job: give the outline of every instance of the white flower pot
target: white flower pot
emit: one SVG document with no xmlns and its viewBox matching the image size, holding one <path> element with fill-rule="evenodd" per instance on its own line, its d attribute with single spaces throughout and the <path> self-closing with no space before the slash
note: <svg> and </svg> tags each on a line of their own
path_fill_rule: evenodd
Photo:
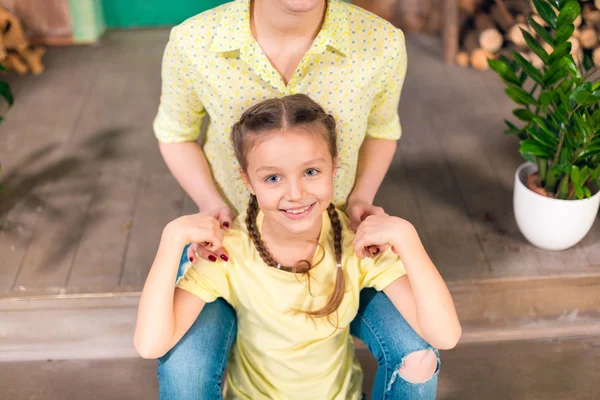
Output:
<svg viewBox="0 0 600 400">
<path fill-rule="evenodd" d="M 514 212 L 518 227 L 527 240 L 533 245 L 546 250 L 562 250 L 572 247 L 585 237 L 594 223 L 600 204 L 600 190 L 590 198 L 579 200 L 562 200 L 545 197 L 530 190 L 527 186 L 527 176 L 538 169 L 534 164 L 526 162 L 516 170 L 513 202 Z"/>
</svg>

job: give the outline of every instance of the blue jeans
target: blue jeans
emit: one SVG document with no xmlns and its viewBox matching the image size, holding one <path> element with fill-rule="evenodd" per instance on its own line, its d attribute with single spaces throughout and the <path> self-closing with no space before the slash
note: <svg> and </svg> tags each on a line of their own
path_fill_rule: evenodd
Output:
<svg viewBox="0 0 600 400">
<path fill-rule="evenodd" d="M 164 356 L 158 360 L 158 375 L 160 400 L 205 400 L 222 399 L 222 380 L 230 350 L 237 334 L 237 323 L 235 311 L 224 299 L 220 298 L 213 302 L 206 304 L 196 321 L 180 341 Z M 351 334 L 363 341 L 377 360 L 378 366 L 373 385 L 372 400 L 389 400 L 393 399 L 412 400 L 424 400 L 435 399 L 439 366 L 433 377 L 426 382 L 417 384 L 407 382 L 397 373 L 404 359 L 410 353 L 422 350 L 432 349 L 408 324 L 384 293 L 369 288 L 361 290 L 358 314 L 350 326 Z M 183 267 L 187 261 L 187 248 L 183 251 L 178 276 L 183 273 Z M 439 360 L 439 352 L 433 348 L 437 355 Z"/>
</svg>

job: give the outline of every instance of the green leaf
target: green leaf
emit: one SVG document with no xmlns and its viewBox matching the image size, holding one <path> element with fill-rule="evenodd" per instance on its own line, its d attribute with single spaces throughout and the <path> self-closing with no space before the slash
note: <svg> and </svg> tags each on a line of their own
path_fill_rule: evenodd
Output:
<svg viewBox="0 0 600 400">
<path fill-rule="evenodd" d="M 543 139 L 542 141 L 550 147 L 558 146 L 558 132 L 554 132 L 547 126 L 545 122 L 538 117 L 533 117 L 533 121 L 540 127 Z"/>
<path fill-rule="evenodd" d="M 599 100 L 600 102 L 600 98 L 586 91 L 580 91 L 575 97 L 576 100 L 578 104 L 585 107 L 586 106 L 592 105 L 598 103 Z"/>
<path fill-rule="evenodd" d="M 0 65 L 0 71 L 8 71 L 8 69 L 1 64 Z"/>
<path fill-rule="evenodd" d="M 519 151 L 524 154 L 530 154 L 535 156 L 544 158 L 548 159 L 552 157 L 552 150 L 542 145 L 538 142 L 534 140 L 526 140 L 521 142 Z"/>
<path fill-rule="evenodd" d="M 571 0 L 566 3 L 560 10 L 559 14 L 557 18 L 557 27 L 559 28 L 567 24 L 572 24 L 575 20 L 581 13 L 581 9 L 579 4 L 577 0 Z"/>
<path fill-rule="evenodd" d="M 536 82 L 543 85 L 543 78 L 539 70 L 534 67 L 531 63 L 518 53 L 514 52 L 513 56 L 515 60 L 527 74 L 530 77 Z"/>
<path fill-rule="evenodd" d="M 538 35 L 541 38 L 547 43 L 551 45 L 553 45 L 553 41 L 552 37 L 544 27 L 539 24 L 530 16 L 528 18 L 528 22 L 529 24 L 534 30 Z"/>
<path fill-rule="evenodd" d="M 536 115 L 528 109 L 520 108 L 521 109 L 517 109 L 513 110 L 513 113 L 519 120 L 527 122 L 531 122 Z"/>
<path fill-rule="evenodd" d="M 574 86 L 574 82 L 571 80 L 565 80 L 558 86 L 557 90 L 564 93 L 570 91 L 573 86 Z"/>
<path fill-rule="evenodd" d="M 556 46 L 560 45 L 561 43 L 565 43 L 572 35 L 575 29 L 573 24 L 566 24 L 557 29 L 556 33 L 555 33 L 553 41 L 553 45 Z"/>
<path fill-rule="evenodd" d="M 555 83 L 562 78 L 569 72 L 573 78 L 577 79 L 581 78 L 580 72 L 579 70 L 571 58 L 567 56 L 560 59 L 552 65 L 552 67 L 545 73 L 544 78 L 544 85 L 551 85 Z"/>
<path fill-rule="evenodd" d="M 583 186 L 583 190 L 586 198 L 588 198 L 592 196 L 590 189 L 586 186 Z"/>
<path fill-rule="evenodd" d="M 563 63 L 557 63 L 550 68 L 546 72 L 543 77 L 543 86 L 550 86 L 554 84 L 564 77 L 570 73 L 565 67 Z M 562 60 L 565 58 L 561 59 Z"/>
<path fill-rule="evenodd" d="M 569 106 L 572 110 L 579 103 L 577 99 L 577 96 L 582 92 L 589 92 L 591 89 L 591 83 L 589 82 L 584 82 L 584 83 L 580 85 L 573 90 L 569 96 L 568 100 Z"/>
<path fill-rule="evenodd" d="M 505 93 L 514 101 L 519 104 L 524 105 L 537 105 L 538 103 L 536 99 L 524 90 L 518 86 L 511 84 L 507 84 L 510 86 L 505 89 Z"/>
<path fill-rule="evenodd" d="M 503 132 L 507 135 L 512 134 L 519 135 L 521 132 L 521 130 L 509 121 L 508 120 L 504 120 L 504 121 L 508 128 Z"/>
<path fill-rule="evenodd" d="M 526 130 L 532 139 L 536 141 L 546 147 L 551 148 L 556 147 L 558 140 L 554 137 L 549 135 L 541 129 L 538 129 L 534 126 L 529 126 Z"/>
<path fill-rule="evenodd" d="M 560 97 L 557 92 L 553 91 L 546 91 L 540 94 L 539 101 L 542 105 L 547 106 L 554 103 L 559 101 Z"/>
<path fill-rule="evenodd" d="M 552 5 L 558 10 L 561 10 L 565 5 L 567 3 L 572 0 L 549 0 Z"/>
<path fill-rule="evenodd" d="M 572 45 L 570 42 L 564 42 L 554 48 L 554 51 L 549 55 L 547 65 L 552 66 L 559 60 L 570 53 Z"/>
<path fill-rule="evenodd" d="M 557 25 L 557 19 L 556 15 L 554 11 L 550 5 L 541 0 L 533 0 L 534 5 L 537 11 L 540 16 L 552 29 L 556 29 Z"/>
<path fill-rule="evenodd" d="M 596 131 L 600 130 L 600 108 L 595 110 L 588 120 L 593 130 Z M 600 134 L 599 132 L 598 138 L 600 139 Z"/>
<path fill-rule="evenodd" d="M 582 175 L 579 169 L 576 165 L 573 165 L 571 169 L 570 178 L 573 183 L 581 185 L 582 183 L 581 181 Z"/>
<path fill-rule="evenodd" d="M 11 106 L 12 106 L 14 102 L 14 99 L 8 83 L 4 82 L 5 81 L 0 81 L 0 96 L 4 98 L 10 107 Z"/>
<path fill-rule="evenodd" d="M 591 132 L 590 133 L 589 128 L 578 113 L 574 113 L 576 114 L 573 114 L 573 119 L 577 128 L 577 130 L 580 135 L 579 140 L 577 140 L 577 142 L 582 141 L 584 137 L 588 136 Z M 574 142 L 573 145 L 577 145 Z"/>
<path fill-rule="evenodd" d="M 521 31 L 526 42 L 528 47 L 535 53 L 546 63 L 549 56 L 545 49 L 541 46 L 531 34 L 524 29 L 520 28 Z"/>
<path fill-rule="evenodd" d="M 492 70 L 494 70 L 504 81 L 512 83 L 518 85 L 522 84 L 519 79 L 514 72 L 510 64 L 503 59 L 488 59 L 488 64 Z"/>
<path fill-rule="evenodd" d="M 586 149 L 579 155 L 578 159 L 582 159 L 590 157 L 600 153 L 600 144 L 598 144 L 590 146 Z"/>
</svg>

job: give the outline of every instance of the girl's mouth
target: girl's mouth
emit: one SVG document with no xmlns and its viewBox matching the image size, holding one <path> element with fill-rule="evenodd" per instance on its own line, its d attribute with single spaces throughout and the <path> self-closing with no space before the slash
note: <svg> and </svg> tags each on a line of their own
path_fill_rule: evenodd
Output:
<svg viewBox="0 0 600 400">
<path fill-rule="evenodd" d="M 296 207 L 298 208 L 280 210 L 286 217 L 295 220 L 301 219 L 305 217 L 311 212 L 314 207 L 316 203 L 316 202 L 304 207 Z"/>
</svg>

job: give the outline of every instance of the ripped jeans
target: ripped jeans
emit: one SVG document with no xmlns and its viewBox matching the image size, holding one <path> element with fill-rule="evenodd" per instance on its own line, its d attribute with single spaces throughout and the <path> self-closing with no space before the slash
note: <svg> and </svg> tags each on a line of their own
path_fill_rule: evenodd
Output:
<svg viewBox="0 0 600 400">
<path fill-rule="evenodd" d="M 361 290 L 358 314 L 351 324 L 351 334 L 363 341 L 377 360 L 378 366 L 374 381 L 371 400 L 433 400 L 436 396 L 439 367 L 439 352 L 434 349 L 411 328 L 384 293 L 369 288 Z M 220 298 L 213 302 L 206 304 L 196 321 L 182 339 L 164 356 L 158 360 L 158 375 L 160 400 L 205 400 L 222 399 L 222 380 L 230 350 L 236 338 L 237 326 L 235 311 L 224 299 Z M 425 350 L 432 350 L 423 356 L 438 364 L 431 378 L 415 381 L 404 377 L 400 369 L 409 354 Z M 183 253 L 178 276 L 183 273 L 183 266 L 187 260 L 187 246 Z"/>
</svg>

